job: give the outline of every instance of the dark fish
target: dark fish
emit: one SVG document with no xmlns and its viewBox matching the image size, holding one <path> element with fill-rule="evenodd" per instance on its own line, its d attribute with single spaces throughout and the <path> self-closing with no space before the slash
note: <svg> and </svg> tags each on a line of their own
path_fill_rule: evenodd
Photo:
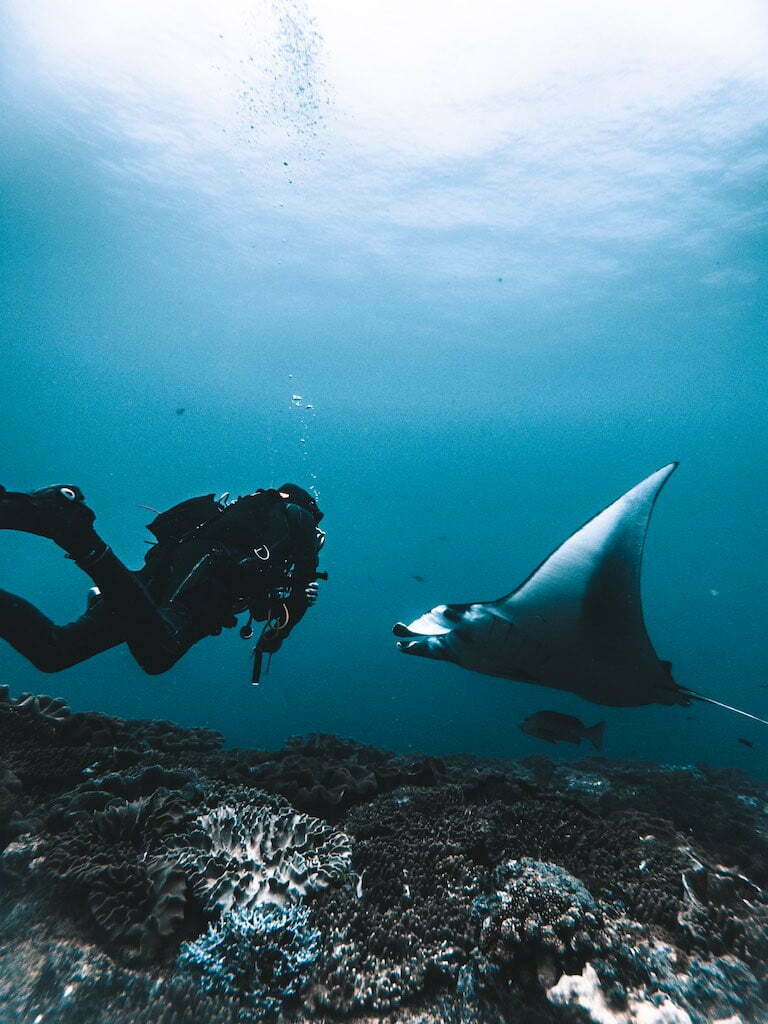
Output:
<svg viewBox="0 0 768 1024">
<path fill-rule="evenodd" d="M 426 582 L 426 578 L 420 575 L 418 575 L 412 574 L 411 578 L 420 583 L 422 583 Z"/>
<path fill-rule="evenodd" d="M 753 742 L 743 738 L 738 738 L 738 742 L 741 744 L 750 748 L 753 748 L 754 746 Z"/>
<path fill-rule="evenodd" d="M 182 415 L 185 411 L 185 407 L 177 407 L 175 411 L 177 416 Z"/>
<path fill-rule="evenodd" d="M 553 711 L 538 711 L 528 717 L 518 726 L 524 733 L 551 743 L 564 742 L 579 744 L 582 738 L 590 741 L 596 750 L 602 750 L 603 736 L 605 725 L 604 720 L 591 727 L 586 727 L 578 718 Z"/>
</svg>

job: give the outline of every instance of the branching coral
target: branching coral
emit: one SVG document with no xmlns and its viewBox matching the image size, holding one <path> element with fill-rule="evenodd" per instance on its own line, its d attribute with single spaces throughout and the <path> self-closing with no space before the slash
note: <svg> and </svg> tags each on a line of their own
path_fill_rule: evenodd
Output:
<svg viewBox="0 0 768 1024">
<path fill-rule="evenodd" d="M 477 829 L 470 810 L 458 803 L 461 793 L 451 788 L 434 792 L 422 803 L 407 790 L 351 814 L 346 825 L 357 837 L 354 861 L 358 884 L 320 899 L 313 909 L 314 919 L 324 935 L 316 981 L 307 1001 L 314 1013 L 388 1012 L 434 988 L 453 986 L 476 941 L 478 927 L 471 917 L 472 900 L 481 893 L 485 869 L 472 858 L 477 846 Z"/>
<path fill-rule="evenodd" d="M 543 863 L 527 857 L 500 864 L 495 873 L 495 892 L 476 900 L 473 909 L 475 914 L 482 919 L 479 944 L 482 951 L 496 963 L 518 968 L 522 966 L 535 969 L 545 984 L 551 985 L 563 970 L 583 965 L 588 959 L 612 945 L 613 937 L 606 929 L 605 917 L 597 902 L 581 882 L 556 864 Z"/>
<path fill-rule="evenodd" d="M 224 914 L 220 922 L 195 941 L 183 944 L 179 958 L 179 965 L 196 973 L 204 990 L 240 999 L 257 1012 L 259 1018 L 278 1016 L 286 1003 L 298 996 L 318 955 L 320 934 L 310 926 L 308 909 L 303 906 L 293 905 L 282 907 L 264 905 L 249 913 L 237 910 Z"/>
</svg>

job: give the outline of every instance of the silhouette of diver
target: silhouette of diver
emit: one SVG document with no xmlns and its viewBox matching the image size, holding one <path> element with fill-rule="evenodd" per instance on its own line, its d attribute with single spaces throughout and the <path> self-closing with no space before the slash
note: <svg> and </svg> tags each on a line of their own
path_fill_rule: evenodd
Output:
<svg viewBox="0 0 768 1024">
<path fill-rule="evenodd" d="M 77 621 L 58 626 L 27 601 L 0 589 L 0 635 L 42 672 L 57 672 L 125 642 L 141 669 L 153 675 L 167 671 L 200 639 L 237 625 L 237 613 L 249 612 L 248 624 L 241 629 L 241 637 L 250 638 L 252 620 L 266 623 L 254 652 L 254 682 L 258 682 L 262 653 L 274 653 L 317 597 L 318 557 L 325 535 L 317 526 L 323 517 L 313 496 L 296 484 L 285 484 L 277 490 L 258 490 L 228 504 L 211 494 L 189 499 L 158 515 L 148 527 L 156 538 L 140 571 L 129 570 L 94 530 L 94 516 L 79 488 L 63 484 L 28 493 L 10 492 L 0 486 L 0 528 L 36 534 L 53 540 L 94 582 L 86 611 Z"/>
</svg>

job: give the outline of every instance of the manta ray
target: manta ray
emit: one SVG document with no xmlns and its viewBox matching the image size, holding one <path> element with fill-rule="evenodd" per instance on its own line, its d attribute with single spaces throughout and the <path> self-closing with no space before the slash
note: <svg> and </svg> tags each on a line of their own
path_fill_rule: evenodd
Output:
<svg viewBox="0 0 768 1024">
<path fill-rule="evenodd" d="M 642 556 L 651 515 L 660 492 L 679 464 L 675 461 L 653 473 L 599 513 L 565 541 L 512 592 L 495 601 L 439 605 L 407 625 L 398 622 L 393 629 L 400 650 L 406 654 L 449 661 L 471 671 L 570 692 L 594 703 L 620 707 L 634 707 L 653 704 L 686 705 L 693 700 L 705 701 L 768 724 L 765 720 L 680 686 L 672 676 L 671 663 L 657 657 L 644 622 L 641 595 Z"/>
</svg>

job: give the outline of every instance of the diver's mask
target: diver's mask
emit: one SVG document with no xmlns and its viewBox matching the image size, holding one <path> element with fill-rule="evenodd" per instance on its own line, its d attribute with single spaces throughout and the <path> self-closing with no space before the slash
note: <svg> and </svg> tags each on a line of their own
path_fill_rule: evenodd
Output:
<svg viewBox="0 0 768 1024">
<path fill-rule="evenodd" d="M 326 537 L 326 532 L 316 526 L 315 530 L 316 540 L 316 547 L 318 552 L 321 551 L 325 543 Z"/>
</svg>

